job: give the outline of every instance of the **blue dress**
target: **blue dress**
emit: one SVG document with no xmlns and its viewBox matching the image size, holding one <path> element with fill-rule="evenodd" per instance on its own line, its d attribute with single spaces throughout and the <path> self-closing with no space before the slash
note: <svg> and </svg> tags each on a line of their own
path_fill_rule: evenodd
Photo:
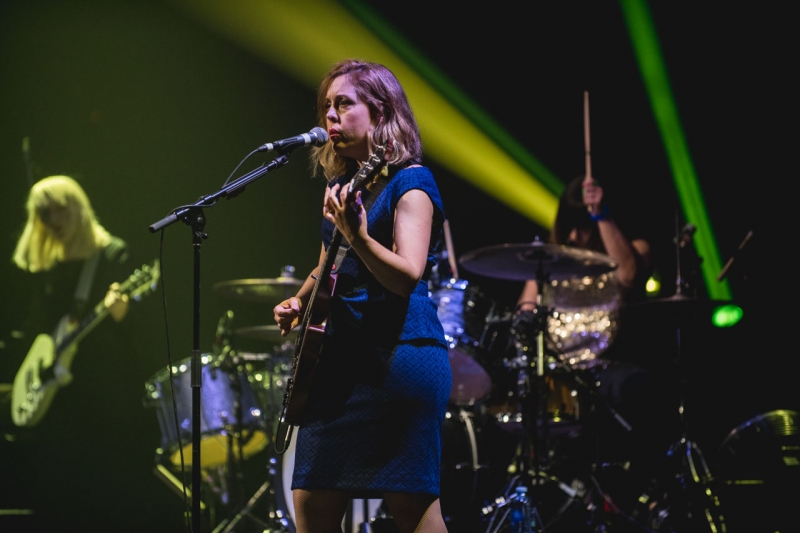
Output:
<svg viewBox="0 0 800 533">
<path fill-rule="evenodd" d="M 345 490 L 360 498 L 376 497 L 385 492 L 423 493 L 439 496 L 443 423 L 451 387 L 451 374 L 444 336 L 435 305 L 428 295 L 427 277 L 434 263 L 434 253 L 441 233 L 444 218 L 441 199 L 431 172 L 425 166 L 398 170 L 368 210 L 368 230 L 370 235 L 389 249 L 392 244 L 395 206 L 402 195 L 413 189 L 423 190 L 433 202 L 434 216 L 426 274 L 409 297 L 402 297 L 390 292 L 377 282 L 354 251 L 348 251 L 339 269 L 324 339 L 303 420 L 298 431 L 292 488 Z M 329 247 L 334 225 L 325 219 L 322 229 L 324 246 Z M 331 183 L 346 183 L 345 177 Z"/>
</svg>

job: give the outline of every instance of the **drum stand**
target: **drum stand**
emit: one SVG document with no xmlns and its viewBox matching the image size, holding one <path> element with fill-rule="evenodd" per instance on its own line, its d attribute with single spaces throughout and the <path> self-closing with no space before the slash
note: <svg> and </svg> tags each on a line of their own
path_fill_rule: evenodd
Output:
<svg viewBox="0 0 800 533">
<path fill-rule="evenodd" d="M 275 491 L 272 485 L 277 474 L 275 467 L 276 459 L 270 455 L 269 462 L 269 479 L 262 484 L 243 506 L 238 509 L 230 518 L 223 519 L 214 529 L 211 533 L 230 533 L 244 518 L 255 524 L 252 530 L 255 533 L 290 533 L 288 520 L 271 505 L 268 512 L 269 522 L 265 521 L 253 514 L 254 507 L 262 500 L 265 495 L 271 497 L 269 501 L 274 502 Z M 238 487 L 241 494 L 243 478 L 241 466 L 244 460 L 243 453 L 243 418 L 241 398 L 241 387 L 239 381 L 235 379 L 230 381 L 235 392 L 234 410 L 235 414 L 235 424 L 228 432 L 228 472 L 231 479 L 229 486 Z M 263 356 L 231 355 L 230 347 L 226 342 L 222 351 L 222 362 L 219 367 L 229 373 L 237 373 L 242 359 L 264 358 Z M 270 379 L 270 395 L 274 386 L 272 379 L 274 368 L 269 371 Z M 234 448 L 234 439 L 238 442 L 239 457 L 235 457 Z M 243 531 L 240 527 L 236 529 L 237 533 Z M 266 405 L 267 411 L 272 406 Z M 269 415 L 264 418 L 269 420 Z"/>
<path fill-rule="evenodd" d="M 692 231 L 678 230 L 678 216 L 676 212 L 675 228 L 676 232 L 676 294 L 668 299 L 667 307 L 675 307 L 675 356 L 673 363 L 678 375 L 678 410 L 680 417 L 680 438 L 668 448 L 667 457 L 678 462 L 677 472 L 670 472 L 669 484 L 677 488 L 677 502 L 666 489 L 655 495 L 648 491 L 638 500 L 648 508 L 649 526 L 659 531 L 663 524 L 670 532 L 676 524 L 679 529 L 703 526 L 711 533 L 726 530 L 724 519 L 719 512 L 719 501 L 712 491 L 713 477 L 702 452 L 697 444 L 689 438 L 685 409 L 688 381 L 683 352 L 682 326 L 696 320 L 694 313 L 699 309 L 697 297 L 684 295 L 684 291 L 691 292 L 691 285 L 681 276 L 681 256 L 684 249 L 691 251 L 695 260 L 700 261 L 691 244 Z"/>
<path fill-rule="evenodd" d="M 547 385 L 545 372 L 544 335 L 547 317 L 550 311 L 542 306 L 542 292 L 548 277 L 544 272 L 540 261 L 536 270 L 537 296 L 537 306 L 534 311 L 535 351 L 535 361 L 530 361 L 527 352 L 529 347 L 517 341 L 517 356 L 510 367 L 517 371 L 517 386 L 522 424 L 522 440 L 515 467 L 517 473 L 508 484 L 502 496 L 495 499 L 495 504 L 484 509 L 484 514 L 492 514 L 485 533 L 496 533 L 503 530 L 508 521 L 512 531 L 522 533 L 544 533 L 545 529 L 536 506 L 541 488 L 546 484 L 554 482 L 572 498 L 577 494 L 567 486 L 546 474 L 546 460 L 549 454 L 549 428 L 547 412 Z"/>
<path fill-rule="evenodd" d="M 645 492 L 638 500 L 643 507 L 637 514 L 645 514 L 646 526 L 656 531 L 673 531 L 677 530 L 700 531 L 699 527 L 711 533 L 726 530 L 724 518 L 720 513 L 720 502 L 712 490 L 714 479 L 703 454 L 696 442 L 690 439 L 688 433 L 688 426 L 685 415 L 685 403 L 687 380 L 681 359 L 681 327 L 679 323 L 676 327 L 676 356 L 675 363 L 678 369 L 679 393 L 680 438 L 668 448 L 667 458 L 677 463 L 675 472 L 668 472 L 662 483 L 655 481 L 655 486 Z"/>
</svg>

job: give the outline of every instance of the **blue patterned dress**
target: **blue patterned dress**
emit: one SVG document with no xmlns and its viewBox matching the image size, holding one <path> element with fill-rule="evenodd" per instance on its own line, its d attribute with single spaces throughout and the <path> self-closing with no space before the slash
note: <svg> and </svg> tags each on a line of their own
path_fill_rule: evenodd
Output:
<svg viewBox="0 0 800 533">
<path fill-rule="evenodd" d="M 426 274 L 409 297 L 397 296 L 378 283 L 354 251 L 348 251 L 340 266 L 323 344 L 302 423 L 298 431 L 292 488 L 350 490 L 354 497 L 375 497 L 384 492 L 424 493 L 439 496 L 443 423 L 451 387 L 451 374 L 444 336 L 435 305 L 428 295 L 427 277 L 434 262 L 434 252 L 441 233 L 444 218 L 441 199 L 431 171 L 424 167 L 400 169 L 378 195 L 368 212 L 368 230 L 370 235 L 389 249 L 393 241 L 394 210 L 400 197 L 411 189 L 423 190 L 430 198 L 435 209 Z M 334 225 L 325 219 L 322 230 L 325 247 L 330 243 Z M 346 183 L 342 178 L 331 183 Z"/>
</svg>

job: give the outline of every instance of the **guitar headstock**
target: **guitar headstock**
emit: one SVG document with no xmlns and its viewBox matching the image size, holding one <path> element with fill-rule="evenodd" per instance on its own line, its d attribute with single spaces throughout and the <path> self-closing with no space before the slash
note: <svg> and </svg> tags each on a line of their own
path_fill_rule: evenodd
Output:
<svg viewBox="0 0 800 533">
<path fill-rule="evenodd" d="M 350 191 L 351 193 L 374 178 L 380 172 L 381 172 L 393 153 L 393 141 L 390 140 L 385 143 L 378 146 L 370 156 L 366 162 L 364 162 L 358 171 L 351 180 L 350 185 Z"/>
<path fill-rule="evenodd" d="M 132 299 L 138 301 L 143 295 L 156 290 L 160 277 L 160 262 L 156 258 L 151 265 L 146 264 L 134 271 L 129 277 L 120 287 L 120 293 L 128 295 Z"/>
</svg>

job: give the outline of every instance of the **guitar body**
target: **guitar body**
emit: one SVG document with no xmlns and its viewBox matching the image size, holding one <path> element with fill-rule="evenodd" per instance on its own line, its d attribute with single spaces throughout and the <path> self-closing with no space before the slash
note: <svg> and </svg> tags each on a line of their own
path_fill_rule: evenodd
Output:
<svg viewBox="0 0 800 533">
<path fill-rule="evenodd" d="M 336 274 L 331 272 L 325 291 L 321 286 L 312 306 L 306 311 L 311 314 L 311 320 L 302 335 L 298 335 L 295 357 L 293 361 L 293 377 L 288 380 L 286 392 L 287 401 L 282 419 L 285 423 L 292 425 L 299 425 L 306 405 L 314 373 L 325 334 L 330 300 L 335 290 Z"/>
<path fill-rule="evenodd" d="M 38 334 L 15 377 L 12 390 L 11 405 L 12 421 L 19 427 L 32 427 L 38 424 L 48 410 L 60 387 L 67 385 L 72 379 L 70 372 L 72 360 L 77 352 L 77 342 L 64 347 L 56 357 L 57 344 L 51 335 L 45 334 Z M 62 371 L 59 376 L 55 371 L 56 359 Z"/>
<path fill-rule="evenodd" d="M 58 389 L 58 385 L 54 375 L 49 378 L 45 376 L 44 369 L 51 368 L 55 361 L 55 342 L 49 334 L 40 334 L 36 338 L 15 377 L 11 397 L 11 413 L 14 424 L 20 427 L 31 427 L 36 425 L 43 417 L 53 400 Z"/>
</svg>

